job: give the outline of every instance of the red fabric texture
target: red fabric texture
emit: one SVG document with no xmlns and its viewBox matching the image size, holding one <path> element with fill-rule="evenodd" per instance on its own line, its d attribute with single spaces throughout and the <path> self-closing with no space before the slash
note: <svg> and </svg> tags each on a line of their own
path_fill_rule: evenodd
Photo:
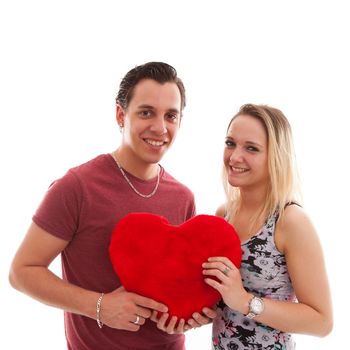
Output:
<svg viewBox="0 0 350 350">
<path fill-rule="evenodd" d="M 180 225 L 172 226 L 164 217 L 147 213 L 131 213 L 124 217 L 116 226 L 113 232 L 109 250 L 110 256 L 113 266 L 123 285 L 128 291 L 152 298 L 168 306 L 170 316 L 176 316 L 188 320 L 194 312 L 201 312 L 203 307 L 212 307 L 221 297 L 217 291 L 204 282 L 202 263 L 210 257 L 217 256 L 224 256 L 229 258 L 239 269 L 242 255 L 240 240 L 234 228 L 222 218 L 209 215 L 199 215 Z"/>
</svg>

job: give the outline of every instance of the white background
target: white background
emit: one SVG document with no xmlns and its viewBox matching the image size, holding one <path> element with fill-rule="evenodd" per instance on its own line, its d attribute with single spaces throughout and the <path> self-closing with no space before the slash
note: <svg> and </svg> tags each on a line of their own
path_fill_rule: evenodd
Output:
<svg viewBox="0 0 350 350">
<path fill-rule="evenodd" d="M 346 264 L 349 244 L 348 203 L 350 193 L 348 184 L 349 94 L 349 11 L 345 8 L 346 1 L 185 1 L 94 1 L 6 0 L 0 2 L 0 123 L 1 179 L 0 183 L 1 243 L 0 285 L 1 297 L 1 328 L 0 349 L 65 349 L 62 311 L 47 307 L 11 289 L 7 277 L 10 262 L 29 225 L 32 215 L 51 181 L 60 176 L 69 168 L 100 154 L 114 150 L 121 139 L 115 121 L 114 99 L 120 80 L 130 68 L 151 60 L 164 61 L 175 66 L 187 89 L 188 103 L 178 139 L 162 163 L 168 171 L 191 188 L 196 196 L 198 212 L 212 214 L 223 199 L 220 176 L 223 141 L 228 121 L 244 102 L 267 103 L 283 110 L 292 124 L 305 199 L 305 206 L 318 230 L 323 246 L 333 295 L 335 326 L 331 335 L 323 339 L 297 335 L 298 349 L 344 349 L 348 333 L 349 293 L 345 286 L 349 274 Z M 187 333 L 187 349 L 210 349 L 210 326 Z M 56 260 L 52 268 L 59 272 L 59 264 Z"/>
</svg>

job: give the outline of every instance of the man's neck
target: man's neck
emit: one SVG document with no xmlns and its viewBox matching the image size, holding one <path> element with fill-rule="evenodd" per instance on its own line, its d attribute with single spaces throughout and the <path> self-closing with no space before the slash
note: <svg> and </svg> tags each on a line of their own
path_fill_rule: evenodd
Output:
<svg viewBox="0 0 350 350">
<path fill-rule="evenodd" d="M 134 154 L 133 152 L 123 148 L 119 148 L 112 153 L 113 158 L 117 160 L 117 161 L 123 169 L 134 176 L 143 180 L 149 180 L 156 177 L 158 173 L 159 169 L 158 170 L 159 164 L 147 163 L 145 162 Z"/>
</svg>

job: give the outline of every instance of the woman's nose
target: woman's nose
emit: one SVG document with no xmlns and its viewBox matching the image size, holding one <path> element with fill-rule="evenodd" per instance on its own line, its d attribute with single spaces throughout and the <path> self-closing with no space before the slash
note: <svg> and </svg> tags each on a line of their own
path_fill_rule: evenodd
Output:
<svg viewBox="0 0 350 350">
<path fill-rule="evenodd" d="M 243 159 L 243 154 L 242 150 L 238 147 L 235 147 L 237 148 L 233 149 L 230 155 L 229 159 L 231 163 L 237 162 L 241 162 Z"/>
</svg>

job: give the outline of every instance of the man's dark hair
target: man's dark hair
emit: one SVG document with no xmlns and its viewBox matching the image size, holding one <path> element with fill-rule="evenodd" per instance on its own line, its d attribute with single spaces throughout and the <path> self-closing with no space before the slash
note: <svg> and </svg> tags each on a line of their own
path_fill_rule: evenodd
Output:
<svg viewBox="0 0 350 350">
<path fill-rule="evenodd" d="M 146 79 L 151 79 L 161 84 L 167 83 L 168 82 L 176 84 L 179 89 L 181 97 L 181 113 L 186 104 L 185 89 L 183 83 L 180 78 L 178 78 L 176 70 L 171 66 L 165 63 L 161 62 L 149 62 L 142 65 L 137 66 L 128 72 L 122 80 L 120 84 L 119 90 L 116 99 L 116 103 L 120 105 L 123 109 L 127 109 L 129 103 L 133 96 L 133 92 L 135 87 L 141 80 Z"/>
</svg>

